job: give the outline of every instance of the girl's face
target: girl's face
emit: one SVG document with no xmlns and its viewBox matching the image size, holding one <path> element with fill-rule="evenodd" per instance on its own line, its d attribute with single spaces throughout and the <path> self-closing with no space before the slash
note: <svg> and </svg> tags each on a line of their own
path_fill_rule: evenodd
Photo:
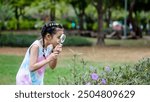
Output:
<svg viewBox="0 0 150 102">
<path fill-rule="evenodd" d="M 57 34 L 52 35 L 48 34 L 48 39 L 47 37 L 48 45 L 51 44 L 55 47 L 56 46 L 60 43 L 60 36 L 65 32 L 63 30 L 59 30 L 55 33 Z"/>
</svg>

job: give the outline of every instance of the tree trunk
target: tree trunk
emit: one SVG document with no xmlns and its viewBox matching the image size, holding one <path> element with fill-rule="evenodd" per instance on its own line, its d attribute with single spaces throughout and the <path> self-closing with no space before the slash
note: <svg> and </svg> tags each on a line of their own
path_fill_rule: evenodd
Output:
<svg viewBox="0 0 150 102">
<path fill-rule="evenodd" d="M 107 27 L 109 27 L 111 22 L 111 11 L 109 6 L 107 10 L 106 13 L 107 11 L 106 15 L 106 19 Z"/>
<path fill-rule="evenodd" d="M 84 11 L 81 11 L 79 15 L 79 22 L 80 30 L 83 30 L 85 28 L 83 27 L 84 21 L 84 14 L 85 16 Z"/>
<path fill-rule="evenodd" d="M 50 12 L 50 19 L 51 21 L 55 21 L 55 0 L 51 0 L 52 4 L 52 6 Z"/>
<path fill-rule="evenodd" d="M 51 21 L 55 21 L 55 11 L 51 9 L 50 16 Z"/>
<path fill-rule="evenodd" d="M 79 24 L 79 28 L 80 26 L 79 30 L 83 30 L 84 19 L 85 13 L 85 9 L 82 9 L 82 10 L 78 12 L 76 8 L 73 6 L 76 14 L 79 18 L 78 22 Z"/>
<path fill-rule="evenodd" d="M 15 7 L 15 15 L 17 22 L 17 30 L 21 29 L 20 28 L 19 19 L 18 7 Z"/>
<path fill-rule="evenodd" d="M 95 44 L 100 45 L 104 45 L 105 44 L 104 39 L 104 33 L 102 33 L 103 21 L 103 9 L 102 8 L 103 4 L 103 0 L 98 0 L 98 3 L 96 8 L 98 13 L 98 37 L 97 35 L 98 39 L 97 37 L 97 43 Z"/>
<path fill-rule="evenodd" d="M 136 0 L 133 0 L 130 5 L 129 12 L 128 21 L 132 24 L 133 30 L 135 33 L 137 38 L 142 38 L 142 34 L 141 30 L 138 26 L 137 22 L 136 21 L 134 17 L 133 19 L 133 15 L 132 17 L 134 10 L 134 8 Z"/>
<path fill-rule="evenodd" d="M 0 28 L 0 37 L 1 35 L 1 26 Z"/>
</svg>

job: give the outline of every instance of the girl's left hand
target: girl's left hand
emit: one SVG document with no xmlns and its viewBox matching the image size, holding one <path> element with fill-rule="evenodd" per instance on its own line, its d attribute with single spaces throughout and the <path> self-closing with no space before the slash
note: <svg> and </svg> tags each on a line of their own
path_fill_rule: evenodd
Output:
<svg viewBox="0 0 150 102">
<path fill-rule="evenodd" d="M 59 54 L 62 50 L 62 45 L 58 45 L 53 49 L 53 53 L 54 52 Z"/>
</svg>

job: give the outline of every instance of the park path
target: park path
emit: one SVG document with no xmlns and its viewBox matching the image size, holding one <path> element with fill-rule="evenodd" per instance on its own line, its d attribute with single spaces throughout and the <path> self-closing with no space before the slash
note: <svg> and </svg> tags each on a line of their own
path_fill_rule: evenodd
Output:
<svg viewBox="0 0 150 102">
<path fill-rule="evenodd" d="M 144 57 L 150 57 L 150 48 L 142 47 L 143 48 L 139 47 L 132 48 L 130 47 L 64 47 L 59 59 L 72 58 L 74 54 L 81 55 L 79 56 L 87 60 L 92 61 L 111 61 L 118 62 L 116 61 L 123 62 L 128 62 L 133 61 L 131 62 L 136 62 Z M 4 54 L 5 55 L 13 55 L 24 56 L 27 49 L 28 48 L 20 48 L 4 47 L 0 47 L 0 55 Z"/>
</svg>

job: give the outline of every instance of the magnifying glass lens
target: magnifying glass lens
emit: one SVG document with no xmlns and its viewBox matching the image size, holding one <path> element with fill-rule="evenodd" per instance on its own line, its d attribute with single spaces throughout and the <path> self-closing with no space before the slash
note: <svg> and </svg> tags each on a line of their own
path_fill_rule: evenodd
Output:
<svg viewBox="0 0 150 102">
<path fill-rule="evenodd" d="M 64 34 L 62 34 L 60 38 L 60 42 L 61 44 L 64 43 L 65 39 L 66 39 L 66 35 Z"/>
</svg>

